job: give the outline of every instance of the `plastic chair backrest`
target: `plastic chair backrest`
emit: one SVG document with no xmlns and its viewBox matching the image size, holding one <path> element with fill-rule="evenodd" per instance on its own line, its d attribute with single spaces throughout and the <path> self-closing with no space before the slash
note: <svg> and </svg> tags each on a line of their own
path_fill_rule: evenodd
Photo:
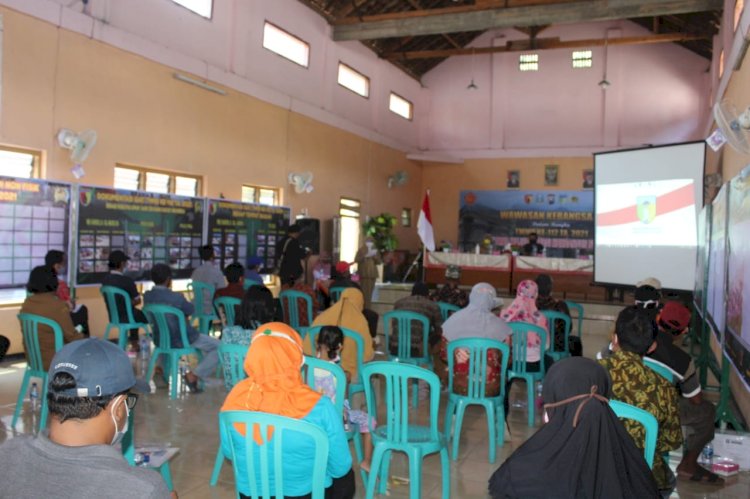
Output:
<svg viewBox="0 0 750 499">
<path fill-rule="evenodd" d="M 229 387 L 233 387 L 239 382 L 246 378 L 246 374 L 244 370 L 244 361 L 248 350 L 248 346 L 242 345 L 221 343 L 218 348 L 218 352 L 219 360 L 224 367 L 223 371 L 226 385 Z"/>
<path fill-rule="evenodd" d="M 18 317 L 21 324 L 24 345 L 27 353 L 28 362 L 30 369 L 37 371 L 47 371 L 44 366 L 38 339 L 39 337 L 39 325 L 45 325 L 49 327 L 54 335 L 55 352 L 59 351 L 63 345 L 63 331 L 59 324 L 53 320 L 39 315 L 27 313 L 19 313 Z"/>
<path fill-rule="evenodd" d="M 279 297 L 281 304 L 284 317 L 289 319 L 289 325 L 295 329 L 312 325 L 313 319 L 312 300 L 310 296 L 303 292 L 295 290 L 285 290 L 280 293 Z M 306 326 L 300 323 L 300 312 L 298 306 L 298 299 L 304 299 L 306 306 L 307 322 Z"/>
<path fill-rule="evenodd" d="M 338 365 L 325 360 L 310 356 L 304 356 L 305 362 L 301 368 L 301 373 L 306 384 L 312 389 L 317 391 L 315 384 L 315 369 L 322 370 L 333 375 L 335 382 L 335 393 L 332 401 L 338 413 L 343 416 L 344 402 L 346 395 L 346 376 L 342 368 Z"/>
<path fill-rule="evenodd" d="M 163 350 L 169 350 L 174 348 L 171 343 L 171 335 L 168 318 L 169 315 L 174 315 L 176 318 L 182 343 L 182 348 L 187 348 L 191 345 L 187 338 L 186 327 L 186 319 L 182 310 L 172 306 L 161 304 L 148 304 L 143 307 L 143 311 L 152 327 L 152 331 L 157 342 L 157 347 Z"/>
<path fill-rule="evenodd" d="M 456 349 L 468 350 L 469 357 L 467 378 L 468 383 L 466 396 L 472 399 L 484 399 L 486 394 L 488 354 L 490 350 L 499 350 L 501 354 L 501 372 L 500 383 L 501 391 L 499 395 L 501 398 L 504 394 L 510 350 L 508 345 L 498 340 L 483 338 L 463 338 L 448 342 L 447 352 L 449 380 L 448 393 L 453 394 L 454 356 Z"/>
<path fill-rule="evenodd" d="M 231 450 L 231 459 L 235 476 L 235 484 L 240 473 L 245 472 L 249 482 L 250 497 L 268 499 L 272 497 L 281 498 L 285 496 L 284 491 L 283 463 L 284 459 L 283 445 L 286 440 L 298 441 L 302 438 L 312 439 L 314 446 L 314 460 L 312 468 L 312 499 L 325 499 L 325 482 L 329 450 L 328 438 L 323 429 L 305 421 L 272 414 L 248 411 L 228 411 L 219 413 L 220 430 L 222 442 L 226 442 Z M 247 470 L 238 470 L 237 450 L 231 436 L 236 424 L 245 425 L 245 461 Z M 263 442 L 260 446 L 254 439 L 256 426 Z M 274 488 L 270 486 L 272 476 L 274 480 Z"/>
<path fill-rule="evenodd" d="M 440 396 L 440 382 L 438 376 L 430 370 L 410 364 L 388 361 L 367 362 L 362 368 L 362 381 L 364 386 L 367 408 L 370 421 L 374 421 L 378 414 L 377 402 L 385 403 L 385 410 L 378 419 L 380 427 L 385 426 L 386 437 L 390 442 L 398 444 L 405 444 L 409 442 L 410 402 L 410 386 L 416 380 L 424 381 L 429 387 L 429 399 L 430 403 L 429 418 L 430 440 L 439 441 L 438 422 L 438 416 Z M 375 396 L 375 390 L 371 381 L 373 376 L 379 376 L 383 378 L 385 387 L 385 397 Z M 413 417 L 417 417 L 419 412 L 415 406 Z"/>
<path fill-rule="evenodd" d="M 546 317 L 548 322 L 548 329 L 551 335 L 551 346 L 550 350 L 554 352 L 555 351 L 555 335 L 557 330 L 556 325 L 558 321 L 562 321 L 565 325 L 564 348 L 561 352 L 568 353 L 568 341 L 571 330 L 571 320 L 568 315 L 556 311 L 548 310 L 539 311 Z"/>
<path fill-rule="evenodd" d="M 644 456 L 650 468 L 653 468 L 653 463 L 658 433 L 658 423 L 655 417 L 650 413 L 642 409 L 620 401 L 610 399 L 609 404 L 614 413 L 620 418 L 632 419 L 642 424 L 646 433 L 644 445 Z"/>
<path fill-rule="evenodd" d="M 341 297 L 341 295 L 346 288 L 344 287 L 338 286 L 334 286 L 329 289 L 329 293 L 331 300 L 331 304 L 335 303 L 339 301 Z"/>
<path fill-rule="evenodd" d="M 133 313 L 132 299 L 129 294 L 120 288 L 112 286 L 101 286 L 100 291 L 105 301 L 107 310 L 109 315 L 109 322 L 113 324 L 131 324 L 136 323 Z M 120 317 L 120 311 L 117 305 L 118 301 L 124 303 L 125 317 Z"/>
<path fill-rule="evenodd" d="M 213 299 L 215 291 L 215 287 L 210 284 L 198 281 L 191 281 L 187 286 L 188 291 L 192 293 L 192 301 L 195 308 L 195 315 L 206 315 L 210 307 L 206 305 Z"/>
<path fill-rule="evenodd" d="M 389 358 L 427 360 L 429 360 L 429 349 L 428 344 L 430 329 L 429 319 L 425 316 L 415 312 L 403 310 L 394 310 L 384 314 L 383 319 L 385 338 L 385 343 Z M 415 357 L 411 355 L 412 345 L 412 326 L 415 322 L 422 325 L 422 357 Z M 393 334 L 393 322 L 396 323 L 398 338 L 398 350 L 396 355 L 393 355 L 390 350 L 390 335 Z"/>
<path fill-rule="evenodd" d="M 447 320 L 452 314 L 460 310 L 460 307 L 449 303 L 443 302 L 437 302 L 440 309 L 441 315 L 443 321 Z"/>
<path fill-rule="evenodd" d="M 356 332 L 350 329 L 339 326 L 346 338 L 349 338 L 355 342 L 357 352 L 357 371 L 360 372 L 363 364 L 365 345 L 362 336 Z M 307 329 L 307 335 L 310 339 L 312 351 L 316 351 L 317 347 L 317 336 L 322 328 L 323 326 L 314 326 Z M 354 382 L 357 380 L 351 380 Z"/>
<path fill-rule="evenodd" d="M 667 367 L 652 360 L 645 356 L 643 359 L 645 365 L 666 379 L 670 383 L 675 383 L 674 375 Z"/>
<path fill-rule="evenodd" d="M 243 283 L 243 288 L 245 291 L 251 287 L 254 286 L 263 286 L 265 285 L 261 282 L 253 281 L 255 280 L 245 278 L 244 282 Z"/>
<path fill-rule="evenodd" d="M 565 302 L 571 312 L 576 311 L 577 319 L 577 335 L 580 339 L 582 333 L 582 329 L 584 317 L 584 309 L 582 305 L 576 302 L 568 300 L 565 300 Z M 572 320 L 572 314 L 571 317 Z"/>
<path fill-rule="evenodd" d="M 528 340 L 527 335 L 531 333 L 536 333 L 540 339 L 540 367 L 539 372 L 543 375 L 545 371 L 545 364 L 544 359 L 547 346 L 547 333 L 542 327 L 527 323 L 521 322 L 509 322 L 508 324 L 512 330 L 512 365 L 511 369 L 516 373 L 526 373 L 527 361 L 527 348 Z"/>
<path fill-rule="evenodd" d="M 241 300 L 235 297 L 223 296 L 215 299 L 214 301 L 214 305 L 218 312 L 222 310 L 226 321 L 226 326 L 231 326 L 235 325 L 236 307 L 241 304 Z"/>
</svg>

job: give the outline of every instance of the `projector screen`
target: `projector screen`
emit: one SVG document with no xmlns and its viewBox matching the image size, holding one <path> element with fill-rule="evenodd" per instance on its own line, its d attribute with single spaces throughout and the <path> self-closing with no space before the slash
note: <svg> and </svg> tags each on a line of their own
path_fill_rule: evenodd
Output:
<svg viewBox="0 0 750 499">
<path fill-rule="evenodd" d="M 705 155 L 705 142 L 699 142 L 594 154 L 595 178 L 595 281 L 600 284 L 633 285 L 647 277 L 657 277 L 664 288 L 678 290 L 693 290 L 696 262 L 697 232 L 697 214 L 703 204 L 703 182 Z"/>
</svg>

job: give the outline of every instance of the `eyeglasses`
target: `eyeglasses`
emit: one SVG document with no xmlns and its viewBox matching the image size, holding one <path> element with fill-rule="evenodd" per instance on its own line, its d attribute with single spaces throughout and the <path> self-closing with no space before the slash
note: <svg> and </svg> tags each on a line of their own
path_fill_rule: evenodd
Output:
<svg viewBox="0 0 750 499">
<path fill-rule="evenodd" d="M 138 400 L 138 395 L 134 393 L 127 393 L 126 396 L 125 403 L 128 409 L 132 410 L 136 404 Z"/>
</svg>

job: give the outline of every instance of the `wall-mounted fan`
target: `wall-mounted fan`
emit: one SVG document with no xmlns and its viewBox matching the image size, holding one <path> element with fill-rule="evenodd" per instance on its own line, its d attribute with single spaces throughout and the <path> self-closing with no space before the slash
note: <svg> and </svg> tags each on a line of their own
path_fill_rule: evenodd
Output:
<svg viewBox="0 0 750 499">
<path fill-rule="evenodd" d="M 408 182 L 409 178 L 409 173 L 403 170 L 401 170 L 396 172 L 392 175 L 388 177 L 387 185 L 389 189 L 400 186 L 404 185 Z"/>
<path fill-rule="evenodd" d="M 293 185 L 296 193 L 311 193 L 314 189 L 312 184 L 313 178 L 313 174 L 310 172 L 305 172 L 301 173 L 289 173 L 288 180 L 289 184 Z"/>
<path fill-rule="evenodd" d="M 97 133 L 93 130 L 89 129 L 79 133 L 69 129 L 63 128 L 58 132 L 57 137 L 58 143 L 61 147 L 71 150 L 70 157 L 75 166 L 71 170 L 76 178 L 81 178 L 86 173 L 83 169 L 82 164 L 87 158 L 97 141 Z"/>
<path fill-rule="evenodd" d="M 750 143 L 748 140 L 748 133 L 750 133 L 750 107 L 740 114 L 736 108 L 729 100 L 724 100 L 714 105 L 713 113 L 718 127 L 726 141 L 737 151 L 744 154 L 750 154 Z"/>
</svg>

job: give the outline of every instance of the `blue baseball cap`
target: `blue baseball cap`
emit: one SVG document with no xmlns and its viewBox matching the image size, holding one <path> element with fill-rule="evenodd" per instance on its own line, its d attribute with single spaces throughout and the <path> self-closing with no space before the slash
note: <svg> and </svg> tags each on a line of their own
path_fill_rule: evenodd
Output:
<svg viewBox="0 0 750 499">
<path fill-rule="evenodd" d="M 68 373 L 73 377 L 76 383 L 76 387 L 54 393 L 61 395 L 83 398 L 115 395 L 133 389 L 140 392 L 149 393 L 149 386 L 145 381 L 136 379 L 131 363 L 125 352 L 112 343 L 96 338 L 89 338 L 75 341 L 67 344 L 53 357 L 48 374 L 50 380 L 58 373 Z"/>
</svg>

